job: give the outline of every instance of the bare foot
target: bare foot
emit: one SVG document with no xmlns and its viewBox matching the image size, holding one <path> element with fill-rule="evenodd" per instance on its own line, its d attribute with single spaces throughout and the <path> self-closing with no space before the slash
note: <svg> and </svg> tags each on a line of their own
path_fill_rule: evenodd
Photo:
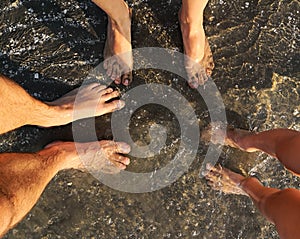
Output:
<svg viewBox="0 0 300 239">
<path fill-rule="evenodd" d="M 257 134 L 254 132 L 253 132 L 241 129 L 240 129 L 231 128 L 227 130 L 227 133 L 226 142 L 232 147 L 238 148 L 244 151 L 249 152 L 254 152 L 259 151 L 257 148 L 249 147 L 249 143 L 248 145 L 249 140 L 246 140 L 250 137 Z"/>
<path fill-rule="evenodd" d="M 220 122 L 211 122 L 207 127 L 207 128 L 202 131 L 201 134 L 201 140 L 207 143 L 210 142 L 211 142 L 214 144 L 227 144 L 226 139 L 226 127 Z"/>
<path fill-rule="evenodd" d="M 208 166 L 208 168 L 209 172 L 205 176 L 208 181 L 208 184 L 215 190 L 221 191 L 227 194 L 233 194 L 244 195 L 248 196 L 239 186 L 241 183 L 245 178 L 245 177 L 241 175 L 231 171 L 218 165 L 218 166 L 214 167 Z"/>
<path fill-rule="evenodd" d="M 113 174 L 118 173 L 122 170 L 126 169 L 126 167 L 130 162 L 129 158 L 120 154 L 128 154 L 130 151 L 130 146 L 123 142 L 117 142 L 104 140 L 97 142 L 84 143 L 64 142 L 54 142 L 46 146 L 45 149 L 48 149 L 48 155 L 50 151 L 55 152 L 59 152 L 61 159 L 61 169 L 65 169 L 72 168 L 83 170 L 87 170 L 90 172 L 101 172 Z"/>
<path fill-rule="evenodd" d="M 240 149 L 244 151 L 250 152 L 254 152 L 258 150 L 247 146 L 245 138 L 249 137 L 247 136 L 256 135 L 254 134 L 256 133 L 241 129 L 236 129 L 228 126 L 226 130 L 221 129 L 220 124 L 219 122 L 213 122 L 202 132 L 201 137 L 201 139 L 206 142 L 211 142 L 214 144 L 224 144 L 228 146 Z"/>
<path fill-rule="evenodd" d="M 180 9 L 179 13 L 179 17 L 182 35 L 183 39 L 185 59 L 185 66 L 188 77 L 188 83 L 191 88 L 196 88 L 200 85 L 203 85 L 211 76 L 214 65 L 212 53 L 207 39 L 204 30 L 202 22 L 196 22 L 198 23 L 190 22 L 186 22 L 184 17 Z"/>
<path fill-rule="evenodd" d="M 132 75 L 133 61 L 132 57 L 131 36 L 131 13 L 127 5 L 126 6 L 128 9 L 128 18 L 127 16 L 120 22 L 115 22 L 109 17 L 108 21 L 107 32 L 107 37 L 104 50 L 104 67 L 108 76 L 117 84 L 121 84 L 127 86 L 131 83 L 132 79 Z"/>
<path fill-rule="evenodd" d="M 119 96 L 119 92 L 112 89 L 105 86 L 98 83 L 94 83 L 78 88 L 70 92 L 58 99 L 52 102 L 46 103 L 51 106 L 56 106 L 59 110 L 59 114 L 56 115 L 49 124 L 50 126 L 66 124 L 79 119 L 102 115 L 108 113 L 118 110 L 124 107 L 125 102 L 120 100 L 115 100 L 108 103 L 107 102 Z"/>
</svg>

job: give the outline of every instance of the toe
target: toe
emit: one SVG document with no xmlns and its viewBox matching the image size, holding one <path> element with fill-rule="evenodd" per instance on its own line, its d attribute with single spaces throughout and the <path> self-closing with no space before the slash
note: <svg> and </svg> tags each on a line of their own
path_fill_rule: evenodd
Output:
<svg viewBox="0 0 300 239">
<path fill-rule="evenodd" d="M 109 61 L 108 60 L 104 60 L 103 64 L 103 68 L 106 70 L 107 70 L 109 65 Z"/>
<path fill-rule="evenodd" d="M 126 169 L 126 165 L 124 165 L 124 164 L 117 161 L 113 161 L 112 163 L 118 168 L 123 170 Z"/>
<path fill-rule="evenodd" d="M 115 90 L 117 91 L 110 92 L 112 91 L 105 93 L 107 94 L 102 95 L 101 99 L 105 102 L 117 97 L 119 97 L 120 94 L 119 91 Z"/>
<path fill-rule="evenodd" d="M 114 63 L 113 68 L 111 78 L 115 83 L 116 84 L 120 84 L 121 82 L 121 76 L 119 64 L 116 61 L 115 64 Z"/>
<path fill-rule="evenodd" d="M 113 69 L 112 65 L 107 65 L 109 66 L 105 69 L 107 70 L 106 73 L 108 77 L 111 77 L 113 70 Z"/>
<path fill-rule="evenodd" d="M 117 153 L 128 154 L 130 151 L 131 150 L 130 145 L 126 144 L 128 143 L 122 142 L 116 142 L 116 151 Z"/>
<path fill-rule="evenodd" d="M 111 74 L 111 78 L 114 82 L 117 78 L 120 78 L 119 75 L 118 71 L 119 73 L 119 67 L 117 63 L 116 62 L 113 66 L 112 75 Z"/>
<path fill-rule="evenodd" d="M 122 75 L 122 84 L 126 86 L 130 85 L 132 81 L 132 72 L 128 72 L 130 73 L 126 73 Z"/>
<path fill-rule="evenodd" d="M 116 155 L 114 160 L 125 165 L 129 165 L 130 161 L 130 159 L 126 157 L 120 155 Z"/>
<path fill-rule="evenodd" d="M 99 92 L 100 92 L 106 89 L 108 87 L 105 85 L 101 85 L 100 83 L 96 83 L 98 84 L 96 85 L 91 89 L 96 91 Z"/>
<path fill-rule="evenodd" d="M 198 72 L 197 72 L 195 76 L 197 79 L 199 85 L 204 85 L 204 84 L 208 79 L 208 74 L 207 76 L 206 72 L 202 66 L 199 66 Z"/>
<path fill-rule="evenodd" d="M 194 89 L 196 89 L 199 85 L 197 79 L 196 81 L 196 77 L 192 76 L 188 81 L 189 86 Z"/>
<path fill-rule="evenodd" d="M 111 88 L 107 88 L 103 89 L 97 92 L 102 96 L 103 96 L 107 94 L 109 94 L 113 92 L 113 89 Z"/>
<path fill-rule="evenodd" d="M 106 112 L 107 113 L 114 112 L 114 111 L 122 109 L 125 105 L 125 102 L 121 100 L 115 100 L 113 101 L 105 104 Z"/>
<path fill-rule="evenodd" d="M 107 61 L 106 73 L 108 77 L 110 77 L 112 80 L 112 76 L 113 74 L 115 69 L 114 67 L 116 63 L 117 62 L 113 59 L 111 58 L 110 57 Z"/>
</svg>

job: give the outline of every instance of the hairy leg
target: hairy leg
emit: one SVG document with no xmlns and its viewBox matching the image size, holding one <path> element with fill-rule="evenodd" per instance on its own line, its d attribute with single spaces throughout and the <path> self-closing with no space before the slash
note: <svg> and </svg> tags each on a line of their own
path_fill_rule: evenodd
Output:
<svg viewBox="0 0 300 239">
<path fill-rule="evenodd" d="M 0 134 L 14 129 L 27 124 L 31 124 L 34 119 L 38 119 L 42 122 L 44 121 L 48 121 L 48 117 L 52 116 L 56 110 L 30 96 L 26 91 L 17 84 L 4 76 L 0 76 L 0 94 L 1 98 L 0 103 Z"/>
<path fill-rule="evenodd" d="M 184 46 L 184 52 L 187 56 L 185 59 L 185 65 L 188 77 L 188 81 L 189 85 L 193 88 L 197 88 L 199 85 L 203 85 L 208 78 L 208 76 L 211 76 L 214 66 L 213 59 L 209 44 L 205 36 L 203 25 L 203 12 L 208 0 L 182 0 L 182 6 L 179 12 L 179 17 L 180 23 Z"/>
<path fill-rule="evenodd" d="M 129 159 L 119 154 L 128 154 L 130 150 L 129 145 L 120 142 L 100 141 L 101 142 L 75 144 L 74 142 L 59 142 L 49 145 L 44 149 L 36 153 L 6 153 L 0 154 L 0 209 L 0 222 L 3 223 L 0 227 L 0 236 L 6 232 L 22 219 L 32 208 L 51 179 L 61 170 L 73 168 L 76 169 L 84 169 L 84 162 L 91 163 L 100 170 L 105 170 L 106 165 L 112 166 L 106 162 L 111 162 L 114 166 L 116 173 L 125 168 L 129 163 Z M 80 158 L 77 151 L 80 147 Z M 93 158 L 92 162 L 89 158 Z"/>
<path fill-rule="evenodd" d="M 107 37 L 104 52 L 104 59 L 105 57 L 104 66 L 108 76 L 118 84 L 122 83 L 127 86 L 131 83 L 132 79 L 132 73 L 133 61 L 132 57 L 131 36 L 131 16 L 130 11 L 126 3 L 122 0 L 93 0 L 94 3 L 102 9 L 108 14 L 108 20 Z"/>
<path fill-rule="evenodd" d="M 60 98 L 52 102 L 44 103 L 30 96 L 24 89 L 14 82 L 4 76 L 0 76 L 0 94 L 1 98 L 0 103 L 0 134 L 4 133 L 24 125 L 37 125 L 47 127 L 56 126 L 66 124 L 78 119 L 95 116 L 99 116 L 120 109 L 124 106 L 124 102 L 119 100 L 115 100 L 109 103 L 106 103 L 119 95 L 118 92 L 96 83 L 81 87 L 72 91 Z M 73 117 L 74 104 L 76 98 L 76 113 Z"/>
</svg>

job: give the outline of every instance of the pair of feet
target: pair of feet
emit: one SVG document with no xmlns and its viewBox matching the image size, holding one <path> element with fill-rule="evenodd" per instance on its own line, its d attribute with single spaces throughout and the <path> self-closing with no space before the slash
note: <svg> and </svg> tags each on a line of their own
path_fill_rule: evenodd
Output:
<svg viewBox="0 0 300 239">
<path fill-rule="evenodd" d="M 123 18 L 121 22 L 116 22 L 109 18 L 108 21 L 107 38 L 104 50 L 104 67 L 106 70 L 108 76 L 117 84 L 121 84 L 128 86 L 132 80 L 132 75 L 133 63 L 131 41 L 131 13 L 129 8 L 127 7 L 128 11 L 128 15 Z M 196 88 L 200 85 L 203 85 L 208 79 L 211 76 L 214 65 L 212 54 L 207 38 L 206 38 L 202 22 L 196 22 L 198 23 L 184 21 L 185 17 L 180 9 L 179 14 L 180 25 L 183 39 L 185 58 L 185 67 L 188 79 L 188 83 L 191 88 Z"/>
<path fill-rule="evenodd" d="M 241 187 L 242 182 L 247 179 L 247 178 L 226 168 L 222 168 L 220 165 L 214 166 L 207 164 L 207 173 L 204 177 L 207 179 L 208 183 L 214 190 L 221 191 L 227 194 L 233 194 L 244 195 L 248 196 L 248 194 L 243 191 Z M 248 146 L 246 138 L 251 135 L 256 134 L 245 130 L 229 128 L 225 131 L 220 128 L 218 123 L 214 124 L 212 123 L 202 134 L 201 139 L 206 142 L 210 141 L 215 144 L 220 144 L 224 143 L 225 145 L 240 149 L 247 152 L 253 152 L 257 150 Z"/>
</svg>

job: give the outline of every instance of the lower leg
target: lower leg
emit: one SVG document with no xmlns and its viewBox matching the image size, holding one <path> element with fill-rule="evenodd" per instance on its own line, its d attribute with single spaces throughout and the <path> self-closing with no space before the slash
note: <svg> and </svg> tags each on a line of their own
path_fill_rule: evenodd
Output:
<svg viewBox="0 0 300 239">
<path fill-rule="evenodd" d="M 66 124 L 76 120 L 89 117 L 98 116 L 120 109 L 124 106 L 124 102 L 119 100 L 114 100 L 108 103 L 107 102 L 119 96 L 118 92 L 97 83 L 90 84 L 74 90 L 54 101 L 45 103 L 38 100 L 30 96 L 24 89 L 14 82 L 6 77 L 0 75 L 0 94 L 1 98 L 0 103 L 0 134 L 4 133 L 24 125 L 36 125 L 46 127 L 57 126 Z"/>
<path fill-rule="evenodd" d="M 0 154 L 0 209 L 0 221 L 7 226 L 0 226 L 0 236 L 11 228 L 23 218 L 35 204 L 43 191 L 52 178 L 61 170 L 73 168 L 78 169 L 83 169 L 83 166 L 92 167 L 102 171 L 107 166 L 115 165 L 115 173 L 125 168 L 129 163 L 129 159 L 121 155 L 129 153 L 130 149 L 129 145 L 120 142 L 116 143 L 111 141 L 102 141 L 93 143 L 83 143 L 65 142 L 61 142 L 55 143 L 36 153 L 6 153 Z"/>
<path fill-rule="evenodd" d="M 55 119 L 58 115 L 59 107 L 54 106 L 50 107 L 46 104 L 37 100 L 29 95 L 24 89 L 14 82 L 8 78 L 0 75 L 0 134 L 4 133 L 27 124 L 33 124 L 37 123 L 41 126 L 47 125 L 51 120 Z"/>
<path fill-rule="evenodd" d="M 224 192 L 230 194 L 239 194 L 246 195 L 250 197 L 257 208 L 269 219 L 269 215 L 265 213 L 261 206 L 264 201 L 264 199 L 268 197 L 274 193 L 281 191 L 277 189 L 264 187 L 256 178 L 249 177 L 245 177 L 228 169 L 219 167 L 214 167 L 210 168 L 208 174 L 207 172 L 206 179 L 208 180 L 209 184 L 213 189 Z"/>
<path fill-rule="evenodd" d="M 242 130 L 228 130 L 227 132 L 226 141 L 228 141 L 230 145 L 238 147 L 243 150 L 250 152 L 257 151 L 262 151 L 272 156 L 277 158 L 285 167 L 294 173 L 300 175 L 300 132 L 292 130 L 286 129 L 276 129 L 258 133 L 254 133 Z"/>
<path fill-rule="evenodd" d="M 212 187 L 217 190 L 223 191 L 227 193 L 235 193 L 239 190 L 241 190 L 245 193 L 238 193 L 241 194 L 245 194 L 251 198 L 255 205 L 264 216 L 270 221 L 274 223 L 281 238 L 290 239 L 299 238 L 299 228 L 300 196 L 300 191 L 295 189 L 286 189 L 282 190 L 265 187 L 255 178 L 247 178 L 239 174 L 233 172 L 227 169 L 223 169 L 219 167 L 211 168 L 206 177 Z M 227 190 L 229 185 L 232 191 Z"/>
<path fill-rule="evenodd" d="M 272 216 L 270 215 L 269 215 L 268 211 L 264 210 L 265 200 L 275 193 L 280 192 L 280 190 L 279 189 L 264 187 L 256 178 L 250 177 L 249 178 L 245 178 L 240 182 L 239 186 L 252 200 L 255 205 L 267 219 L 273 222 Z"/>
<path fill-rule="evenodd" d="M 93 0 L 94 3 L 108 14 L 109 18 L 108 22 L 107 37 L 104 52 L 104 59 L 105 57 L 104 67 L 107 71 L 107 75 L 118 84 L 122 83 L 125 85 L 129 85 L 132 79 L 131 71 L 133 66 L 131 40 L 131 18 L 128 6 L 123 0 L 113 0 L 109 1 L 105 0 Z"/>
<path fill-rule="evenodd" d="M 207 79 L 207 75 L 211 75 L 214 67 L 213 60 L 210 48 L 207 40 L 205 36 L 203 25 L 203 12 L 208 0 L 183 0 L 181 9 L 179 13 L 179 16 L 183 40 L 185 54 L 188 56 L 185 61 L 188 77 L 189 83 L 191 87 L 196 88 L 199 84 L 203 84 Z"/>
<path fill-rule="evenodd" d="M 286 239 L 290 239 L 299 238 L 300 234 L 299 230 L 300 196 L 300 191 L 296 189 L 289 188 L 281 190 L 272 188 L 263 187 L 257 179 L 253 178 L 250 178 L 245 180 L 241 183 L 241 187 L 251 198 L 257 207 L 264 216 L 270 221 L 274 223 L 279 234 L 280 238 Z"/>
<path fill-rule="evenodd" d="M 275 129 L 267 131 L 256 133 L 246 131 L 242 130 L 234 129 L 233 130 L 229 129 L 227 132 L 227 139 L 231 141 L 242 149 L 249 152 L 256 151 L 262 151 L 272 156 L 276 157 L 278 149 L 286 142 L 290 140 L 296 136 L 300 137 L 300 132 L 292 130 L 286 129 Z"/>
</svg>

